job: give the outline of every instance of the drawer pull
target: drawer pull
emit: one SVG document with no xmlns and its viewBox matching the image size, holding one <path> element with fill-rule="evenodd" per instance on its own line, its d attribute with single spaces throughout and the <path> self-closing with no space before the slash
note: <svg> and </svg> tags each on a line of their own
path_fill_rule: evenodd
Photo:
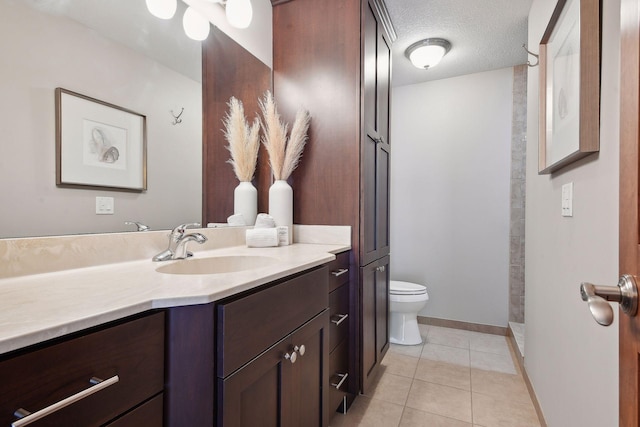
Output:
<svg viewBox="0 0 640 427">
<path fill-rule="evenodd" d="M 344 320 L 348 318 L 348 314 L 338 314 L 334 316 L 333 316 L 331 320 L 331 322 L 335 324 L 337 326 L 341 324 Z"/>
<path fill-rule="evenodd" d="M 294 351 L 298 352 L 300 356 L 304 356 L 304 355 L 306 351 L 306 347 L 303 345 L 299 346 L 301 347 L 296 346 L 294 347 Z"/>
<path fill-rule="evenodd" d="M 331 383 L 331 386 L 333 386 L 337 389 L 341 389 L 339 388 L 341 387 L 348 377 L 348 373 L 344 373 L 346 374 L 335 374 L 342 379 L 337 383 Z"/>
<path fill-rule="evenodd" d="M 344 268 L 336 271 L 333 271 L 330 273 L 336 277 L 338 277 L 348 272 L 349 270 L 348 268 Z"/>
<path fill-rule="evenodd" d="M 384 265 L 380 266 L 375 269 L 380 272 L 385 272 L 386 269 Z"/>
<path fill-rule="evenodd" d="M 95 377 L 91 378 L 90 383 L 93 385 L 86 389 L 44 408 L 34 413 L 31 413 L 21 408 L 15 411 L 14 415 L 20 419 L 12 423 L 10 427 L 18 427 L 25 426 L 45 417 L 63 408 L 81 400 L 114 384 L 119 381 L 118 374 L 106 380 L 102 380 Z"/>
</svg>

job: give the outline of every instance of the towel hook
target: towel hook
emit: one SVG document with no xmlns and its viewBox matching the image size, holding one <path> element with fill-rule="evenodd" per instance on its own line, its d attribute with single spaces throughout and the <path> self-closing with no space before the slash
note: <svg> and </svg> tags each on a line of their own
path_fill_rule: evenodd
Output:
<svg viewBox="0 0 640 427">
<path fill-rule="evenodd" d="M 172 109 L 171 112 L 170 110 L 172 116 L 174 117 L 174 122 L 173 120 L 172 125 L 176 125 L 180 123 L 182 123 L 182 119 L 180 118 L 184 111 L 184 107 L 182 107 L 180 113 L 177 115 L 176 116 Z"/>
<path fill-rule="evenodd" d="M 539 54 L 536 54 L 532 52 L 527 49 L 526 44 L 523 43 L 522 46 L 525 51 L 530 55 L 534 56 L 536 58 L 536 62 L 537 63 L 533 64 L 529 61 L 527 61 L 527 65 L 530 67 L 535 67 L 539 65 Z"/>
</svg>

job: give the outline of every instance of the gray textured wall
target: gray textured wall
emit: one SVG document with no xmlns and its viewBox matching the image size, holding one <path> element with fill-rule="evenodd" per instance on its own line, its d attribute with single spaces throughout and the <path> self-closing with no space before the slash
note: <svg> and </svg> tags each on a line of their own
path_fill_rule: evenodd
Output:
<svg viewBox="0 0 640 427">
<path fill-rule="evenodd" d="M 511 192 L 510 215 L 510 262 L 509 287 L 510 291 L 509 304 L 509 321 L 524 323 L 524 309 L 525 289 L 524 282 L 525 260 L 525 193 L 526 159 L 527 105 L 527 65 L 514 66 L 513 99 L 512 140 L 511 153 Z"/>
</svg>

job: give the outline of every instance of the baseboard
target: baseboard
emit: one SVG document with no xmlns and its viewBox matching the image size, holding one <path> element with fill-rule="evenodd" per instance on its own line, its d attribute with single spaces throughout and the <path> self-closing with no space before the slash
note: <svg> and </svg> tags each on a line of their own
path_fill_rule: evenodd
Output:
<svg viewBox="0 0 640 427">
<path fill-rule="evenodd" d="M 525 368 L 524 365 L 524 355 L 521 354 L 513 333 L 509 326 L 507 335 L 512 356 L 512 357 L 517 364 L 518 369 L 524 380 L 539 420 L 541 427 L 547 427 L 543 414 L 536 395 Z"/>
<path fill-rule="evenodd" d="M 418 323 L 422 324 L 459 329 L 497 335 L 506 336 L 508 331 L 506 327 L 502 327 L 491 325 L 486 325 L 453 320 L 442 319 L 430 317 L 418 316 L 417 319 Z"/>
</svg>

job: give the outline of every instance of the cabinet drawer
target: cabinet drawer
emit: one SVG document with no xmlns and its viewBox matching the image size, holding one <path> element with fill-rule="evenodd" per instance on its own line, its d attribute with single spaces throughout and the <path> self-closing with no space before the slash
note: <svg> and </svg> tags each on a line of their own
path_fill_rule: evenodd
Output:
<svg viewBox="0 0 640 427">
<path fill-rule="evenodd" d="M 106 425 L 106 427 L 163 427 L 163 395 L 160 394 L 124 416 Z"/>
<path fill-rule="evenodd" d="M 333 290 L 349 281 L 350 275 L 349 269 L 350 263 L 350 251 L 346 251 L 336 255 L 336 259 L 332 261 L 328 264 L 329 274 L 329 292 L 333 291 Z"/>
<path fill-rule="evenodd" d="M 330 377 L 329 382 L 330 389 L 329 396 L 330 409 L 331 413 L 337 410 L 342 402 L 348 388 L 349 379 L 348 378 L 348 341 L 344 340 L 330 355 L 329 370 Z"/>
<path fill-rule="evenodd" d="M 100 390 L 33 423 L 32 426 L 91 426 L 103 424 L 163 390 L 164 378 L 164 312 L 151 315 L 74 338 L 0 361 L 0 425 L 7 425 L 16 420 L 13 413 L 20 408 L 34 413 L 71 396 L 83 396 L 82 392 L 91 387 L 99 387 Z M 104 388 L 89 382 L 94 377 L 107 381 L 117 376 L 118 381 Z"/>
<path fill-rule="evenodd" d="M 347 337 L 349 329 L 349 288 L 348 284 L 345 284 L 340 287 L 329 294 L 330 322 L 329 336 L 330 342 L 329 347 L 329 351 L 333 351 L 336 346 Z"/>
<path fill-rule="evenodd" d="M 304 323 L 328 307 L 328 271 L 326 266 L 293 278 L 284 282 L 233 301 L 217 305 L 217 377 L 224 378 L 249 361 L 288 334 L 296 327 Z"/>
</svg>

